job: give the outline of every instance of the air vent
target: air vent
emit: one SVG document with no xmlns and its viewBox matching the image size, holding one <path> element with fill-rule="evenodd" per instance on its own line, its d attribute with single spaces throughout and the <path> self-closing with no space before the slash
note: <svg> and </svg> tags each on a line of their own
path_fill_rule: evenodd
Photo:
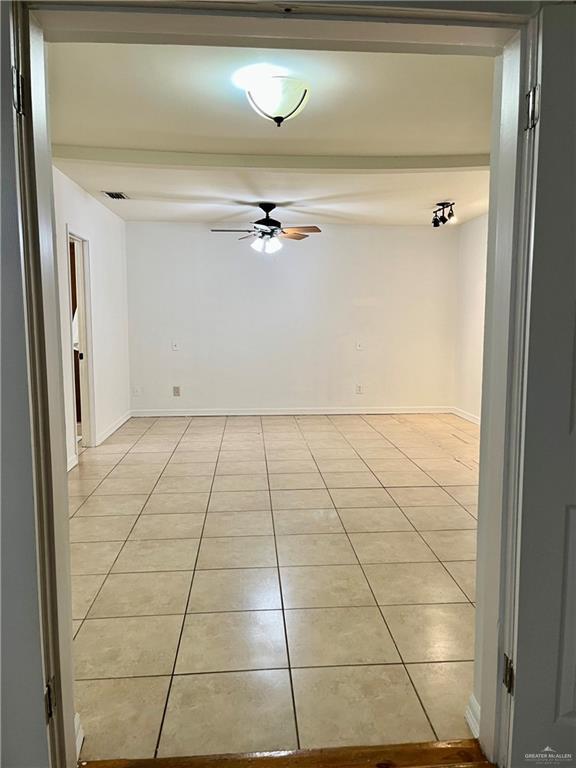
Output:
<svg viewBox="0 0 576 768">
<path fill-rule="evenodd" d="M 128 199 L 127 195 L 121 192 L 104 191 L 103 194 L 110 198 L 110 199 L 117 200 L 123 200 Z"/>
</svg>

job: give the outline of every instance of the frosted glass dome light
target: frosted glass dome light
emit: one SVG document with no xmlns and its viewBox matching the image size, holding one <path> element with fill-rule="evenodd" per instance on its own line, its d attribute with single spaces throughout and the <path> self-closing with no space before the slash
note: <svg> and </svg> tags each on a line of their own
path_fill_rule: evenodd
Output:
<svg viewBox="0 0 576 768">
<path fill-rule="evenodd" d="M 291 76 L 287 69 L 273 65 L 262 63 L 245 67 L 237 71 L 232 78 L 234 84 L 244 90 L 251 106 L 261 116 L 273 122 L 279 127 L 287 120 L 294 118 L 304 109 L 309 97 L 309 89 L 306 83 L 301 79 Z"/>
</svg>

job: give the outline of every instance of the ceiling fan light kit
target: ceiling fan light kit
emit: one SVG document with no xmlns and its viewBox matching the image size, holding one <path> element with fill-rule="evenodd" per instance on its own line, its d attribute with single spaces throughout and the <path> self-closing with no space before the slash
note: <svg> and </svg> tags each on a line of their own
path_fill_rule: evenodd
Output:
<svg viewBox="0 0 576 768">
<path fill-rule="evenodd" d="M 438 228 L 442 225 L 455 220 L 455 215 L 454 210 L 455 202 L 445 201 L 437 203 L 433 212 L 432 225 L 434 228 Z"/>
<path fill-rule="evenodd" d="M 320 228 L 314 225 L 283 227 L 280 221 L 269 215 L 276 207 L 274 203 L 262 202 L 257 205 L 264 212 L 265 216 L 255 221 L 251 229 L 211 229 L 212 232 L 223 233 L 242 233 L 240 240 L 256 238 L 250 245 L 254 250 L 268 254 L 273 254 L 282 248 L 281 239 L 300 240 L 306 239 L 310 234 L 321 233 Z"/>
</svg>

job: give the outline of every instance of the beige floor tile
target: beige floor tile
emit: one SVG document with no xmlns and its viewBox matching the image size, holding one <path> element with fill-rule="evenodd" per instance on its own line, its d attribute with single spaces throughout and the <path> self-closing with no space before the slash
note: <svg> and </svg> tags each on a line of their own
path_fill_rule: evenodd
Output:
<svg viewBox="0 0 576 768">
<path fill-rule="evenodd" d="M 166 466 L 163 471 L 163 477 L 199 476 L 212 476 L 215 471 L 216 462 L 188 462 L 190 463 L 175 462 L 171 460 Z"/>
<path fill-rule="evenodd" d="M 434 531 L 422 532 L 422 536 L 440 560 L 445 561 L 472 560 L 476 560 L 477 538 L 477 532 L 474 530 L 452 531 L 446 531 Z"/>
<path fill-rule="evenodd" d="M 71 580 L 72 590 L 72 619 L 84 619 L 92 603 L 104 581 L 105 576 L 101 575 L 74 575 Z"/>
<path fill-rule="evenodd" d="M 422 531 L 445 530 L 456 529 L 454 530 L 476 529 L 476 520 L 465 510 L 459 506 L 448 506 L 444 507 L 436 506 L 431 507 L 405 507 L 403 510 L 406 516 L 412 523 L 416 529 Z"/>
<path fill-rule="evenodd" d="M 178 676 L 173 681 L 160 742 L 159 757 L 182 755 L 236 753 L 260 751 L 291 750 L 297 748 L 297 742 L 292 703 L 289 674 L 287 670 L 260 671 Z"/>
<path fill-rule="evenodd" d="M 463 505 L 477 505 L 478 497 L 478 486 L 477 485 L 464 485 L 452 486 L 446 490 L 454 500 Z"/>
<path fill-rule="evenodd" d="M 307 667 L 367 664 L 400 663 L 400 658 L 380 612 L 376 607 L 337 607 L 329 608 L 290 610 L 286 611 L 286 624 L 291 663 L 292 667 Z"/>
<path fill-rule="evenodd" d="M 323 474 L 349 472 L 355 473 L 367 471 L 367 466 L 364 461 L 358 458 L 339 459 L 335 458 L 317 458 L 316 461 L 317 461 L 318 467 Z"/>
<path fill-rule="evenodd" d="M 397 448 L 388 446 L 370 446 L 368 447 L 358 447 L 357 450 L 359 456 L 373 469 L 377 470 L 381 468 L 377 463 L 382 460 L 399 459 L 403 458 L 403 454 Z"/>
<path fill-rule="evenodd" d="M 174 514 L 144 515 L 139 518 L 129 536 L 129 540 L 168 539 L 201 538 L 205 514 Z"/>
<path fill-rule="evenodd" d="M 295 534 L 318 534 L 345 533 L 337 513 L 334 509 L 307 509 L 305 510 L 294 510 L 276 511 L 273 513 L 276 536 Z"/>
<path fill-rule="evenodd" d="M 372 564 L 366 565 L 364 569 L 367 578 L 379 604 L 386 605 L 439 603 L 466 602 L 466 597 L 441 563 L 424 563 L 400 563 Z"/>
<path fill-rule="evenodd" d="M 359 508 L 382 507 L 394 507 L 395 503 L 387 491 L 382 488 L 365 488 L 363 489 L 335 489 L 331 491 L 331 496 L 337 508 Z"/>
<path fill-rule="evenodd" d="M 390 494 L 394 500 L 401 508 L 415 506 L 445 506 L 453 504 L 453 498 L 444 490 L 438 487 L 407 487 L 405 488 L 392 488 L 388 489 Z"/>
<path fill-rule="evenodd" d="M 262 511 L 270 509 L 270 497 L 268 491 L 224 491 L 220 492 L 212 492 L 208 509 L 209 512 L 253 511 Z"/>
<path fill-rule="evenodd" d="M 277 536 L 278 561 L 280 566 L 325 565 L 335 565 L 356 564 L 357 558 L 346 534 L 305 534 L 303 535 L 295 535 Z"/>
<path fill-rule="evenodd" d="M 181 464 L 202 463 L 215 465 L 218 458 L 218 449 L 205 449 L 195 450 L 188 447 L 179 447 L 169 456 L 171 464 Z"/>
<path fill-rule="evenodd" d="M 123 545 L 122 541 L 117 542 L 105 542 L 73 543 L 70 545 L 71 561 L 71 571 L 72 575 L 88 574 L 106 574 L 111 568 Z"/>
<path fill-rule="evenodd" d="M 281 609 L 281 600 L 277 568 L 260 568 L 244 569 L 236 568 L 228 570 L 197 571 L 194 576 L 188 609 L 189 613 L 200 612 L 260 610 Z"/>
<path fill-rule="evenodd" d="M 320 473 L 316 472 L 305 473 L 305 472 L 286 474 L 270 474 L 270 488 L 273 490 L 291 490 L 314 489 L 321 489 L 325 488 L 325 483 Z"/>
<path fill-rule="evenodd" d="M 313 459 L 299 459 L 297 460 L 269 460 L 267 465 L 269 475 L 276 474 L 310 473 L 314 473 L 318 472 L 318 468 Z"/>
<path fill-rule="evenodd" d="M 80 760 L 121 759 L 134 759 L 153 758 L 171 678 L 167 677 L 135 678 L 78 681 L 75 686 L 75 706 L 80 716 L 85 736 Z"/>
<path fill-rule="evenodd" d="M 357 508 L 339 509 L 338 513 L 347 532 L 351 533 L 374 532 L 397 531 L 412 531 L 413 527 L 406 517 L 398 508 L 392 507 L 385 508 Z"/>
<path fill-rule="evenodd" d="M 104 678 L 133 677 L 171 674 L 183 619 L 182 616 L 155 616 L 149 617 L 98 619 L 85 619 L 74 643 L 75 680 Z"/>
<path fill-rule="evenodd" d="M 440 661 L 461 661 L 472 660 L 474 656 L 474 608 L 468 604 L 452 604 L 438 605 L 386 606 L 382 608 L 386 621 L 405 663 Z"/>
<path fill-rule="evenodd" d="M 74 638 L 76 635 L 82 624 L 82 620 L 73 620 L 72 623 L 72 637 Z"/>
<path fill-rule="evenodd" d="M 163 540 L 127 541 L 112 569 L 112 573 L 131 573 L 157 571 L 193 570 L 199 543 L 197 539 L 181 539 L 177 540 Z"/>
<path fill-rule="evenodd" d="M 359 565 L 336 565 L 334 566 L 314 566 L 284 567 L 280 569 L 280 574 L 285 607 L 289 609 L 294 608 L 361 606 L 370 606 L 375 604 L 369 585 Z"/>
<path fill-rule="evenodd" d="M 108 479 L 137 479 L 139 478 L 155 482 L 160 476 L 162 469 L 162 465 L 136 464 L 126 464 L 120 463 L 108 474 Z"/>
<path fill-rule="evenodd" d="M 268 491 L 268 479 L 266 474 L 252 474 L 230 475 L 217 475 L 214 480 L 212 490 L 217 492 L 222 491 Z"/>
<path fill-rule="evenodd" d="M 107 618 L 129 616 L 180 614 L 185 612 L 187 599 L 192 577 L 192 572 L 179 571 L 181 572 L 169 572 L 109 574 L 89 613 L 89 618 Z"/>
<path fill-rule="evenodd" d="M 88 497 L 84 496 L 69 496 L 68 501 L 68 511 L 70 517 L 78 510 Z"/>
<path fill-rule="evenodd" d="M 94 492 L 101 482 L 101 478 L 87 477 L 81 478 L 72 478 L 68 479 L 68 493 L 72 496 L 87 496 Z"/>
<path fill-rule="evenodd" d="M 282 611 L 267 610 L 260 611 L 205 613 L 195 613 L 187 616 L 180 644 L 175 670 L 177 674 L 283 668 L 288 666 Z"/>
<path fill-rule="evenodd" d="M 446 562 L 445 566 L 467 596 L 473 603 L 476 599 L 476 561 L 466 561 L 464 562 Z"/>
<path fill-rule="evenodd" d="M 152 494 L 141 512 L 145 515 L 170 514 L 204 514 L 207 508 L 209 493 L 180 493 L 178 494 Z"/>
<path fill-rule="evenodd" d="M 429 741 L 435 738 L 404 668 L 398 664 L 377 666 L 353 666 L 307 669 L 297 669 L 293 671 L 293 680 L 301 748 L 306 749 L 311 748 Z"/>
<path fill-rule="evenodd" d="M 124 478 L 106 479 L 101 482 L 94 492 L 95 495 L 138 494 L 147 494 L 151 492 L 156 482 L 156 478 L 151 479 L 149 478 L 138 477 L 136 478 Z"/>
<path fill-rule="evenodd" d="M 93 496 L 89 497 L 78 511 L 75 517 L 104 516 L 136 515 L 140 513 L 145 503 L 148 496 L 143 494 L 137 495 L 122 494 L 117 495 Z"/>
<path fill-rule="evenodd" d="M 437 561 L 435 555 L 422 539 L 419 534 L 411 532 L 381 532 L 379 533 L 356 533 L 350 534 L 350 540 L 361 563 L 397 563 L 402 562 L 409 563 Z"/>
<path fill-rule="evenodd" d="M 135 515 L 125 515 L 121 516 L 91 517 L 75 517 L 70 520 L 70 538 L 71 542 L 109 541 L 121 541 L 126 539 L 134 523 L 137 519 Z"/>
<path fill-rule="evenodd" d="M 245 460 L 233 460 L 221 458 L 218 462 L 216 469 L 216 475 L 237 475 L 244 474 L 253 475 L 266 473 L 266 463 L 263 457 L 261 459 Z"/>
<path fill-rule="evenodd" d="M 352 447 L 340 447 L 336 448 L 315 448 L 312 452 L 317 460 L 324 459 L 328 460 L 351 459 L 358 459 L 358 455 Z M 364 467 L 360 467 L 362 470 Z"/>
<path fill-rule="evenodd" d="M 311 460 L 312 457 L 310 452 L 306 447 L 298 448 L 284 448 L 270 447 L 267 443 L 266 448 L 266 456 L 269 461 L 278 461 L 291 460 L 296 461 L 307 460 Z"/>
<path fill-rule="evenodd" d="M 473 738 L 473 736 L 466 722 L 464 715 L 473 686 L 474 662 L 445 662 L 436 663 L 409 665 L 407 669 L 439 739 L 444 740 Z"/>
<path fill-rule="evenodd" d="M 315 489 L 311 490 L 271 490 L 272 506 L 274 510 L 309 509 L 324 509 L 333 507 L 331 498 L 327 490 L 323 489 Z"/>
<path fill-rule="evenodd" d="M 245 511 L 241 512 L 227 512 L 209 513 L 206 519 L 203 536 L 210 538 L 219 537 L 273 535 L 274 531 L 272 523 L 272 516 L 270 511 Z"/>
<path fill-rule="evenodd" d="M 468 513 L 469 512 L 477 521 L 478 517 L 478 504 L 470 505 L 467 504 L 464 507 Z"/>
<path fill-rule="evenodd" d="M 141 453 L 127 453 L 122 459 L 120 463 L 121 465 L 132 464 L 157 465 L 162 467 L 167 463 L 171 456 L 171 452 L 165 452 Z"/>
<path fill-rule="evenodd" d="M 206 476 L 164 476 L 160 478 L 154 489 L 154 494 L 190 493 L 209 492 L 212 485 L 212 475 Z"/>
<path fill-rule="evenodd" d="M 414 469 L 397 471 L 377 471 L 375 474 L 381 484 L 387 488 L 426 486 L 435 486 L 435 480 L 422 471 L 415 467 Z"/>
<path fill-rule="evenodd" d="M 273 536 L 241 536 L 236 537 L 206 538 L 202 539 L 197 566 L 200 570 L 236 568 L 267 567 L 272 567 L 276 565 L 276 554 Z"/>
<path fill-rule="evenodd" d="M 370 472 L 367 471 L 363 472 L 324 472 L 323 477 L 327 487 L 331 489 L 348 488 L 366 488 L 375 487 L 379 488 L 380 484 L 375 476 Z"/>
</svg>

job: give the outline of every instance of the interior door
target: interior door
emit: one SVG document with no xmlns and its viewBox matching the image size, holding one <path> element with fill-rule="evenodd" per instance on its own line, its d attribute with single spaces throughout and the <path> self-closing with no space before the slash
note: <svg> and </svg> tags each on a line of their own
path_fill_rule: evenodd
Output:
<svg viewBox="0 0 576 768">
<path fill-rule="evenodd" d="M 520 531 L 517 553 L 516 637 L 515 641 L 510 766 L 537 764 L 576 766 L 576 160 L 576 8 L 573 4 L 545 5 L 541 12 L 538 50 L 539 118 L 535 128 L 535 174 L 533 183 L 531 276 L 527 326 L 524 408 L 524 445 L 520 508 Z"/>
</svg>

